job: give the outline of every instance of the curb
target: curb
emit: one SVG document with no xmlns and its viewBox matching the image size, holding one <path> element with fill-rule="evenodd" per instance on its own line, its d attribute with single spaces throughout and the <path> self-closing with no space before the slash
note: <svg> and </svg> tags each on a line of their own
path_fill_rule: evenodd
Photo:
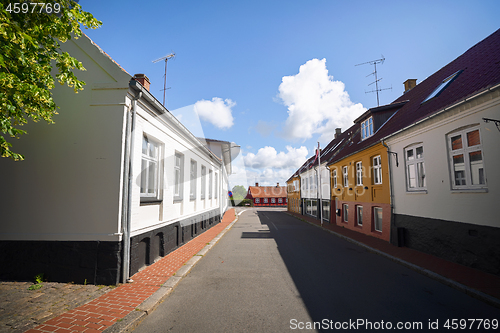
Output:
<svg viewBox="0 0 500 333">
<path fill-rule="evenodd" d="M 304 222 L 319 228 L 347 241 L 364 248 L 368 251 L 387 258 L 397 263 L 435 280 L 441 283 L 458 290 L 470 296 L 497 308 L 500 308 L 500 300 L 494 297 L 474 289 L 450 279 L 424 268 L 391 255 L 360 242 L 346 236 L 325 228 L 289 213 L 285 212 L 286 214 Z"/>
<path fill-rule="evenodd" d="M 133 311 L 102 332 L 113 333 L 131 332 L 149 315 L 156 309 L 158 305 L 164 301 L 166 297 L 170 294 L 179 283 L 190 271 L 196 264 L 225 234 L 237 222 L 239 215 L 235 212 L 235 219 L 202 249 L 190 259 L 165 282 L 161 287 L 142 303 Z"/>
</svg>

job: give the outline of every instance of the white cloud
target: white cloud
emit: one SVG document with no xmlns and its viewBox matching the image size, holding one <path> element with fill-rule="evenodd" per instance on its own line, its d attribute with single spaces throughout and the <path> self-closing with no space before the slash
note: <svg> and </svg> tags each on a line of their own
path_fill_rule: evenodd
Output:
<svg viewBox="0 0 500 333">
<path fill-rule="evenodd" d="M 202 119 L 208 122 L 221 129 L 225 128 L 229 128 L 233 126 L 234 120 L 231 108 L 237 104 L 229 99 L 222 100 L 221 98 L 215 97 L 211 101 L 207 100 L 200 100 L 194 104 L 194 110 L 198 115 Z"/>
<path fill-rule="evenodd" d="M 257 154 L 249 153 L 244 157 L 245 166 L 256 169 L 279 168 L 287 168 L 296 169 L 302 165 L 307 158 L 308 152 L 307 148 L 303 146 L 299 148 L 294 148 L 290 146 L 286 146 L 287 152 L 282 151 L 278 153 L 274 147 L 267 146 L 258 150 Z"/>
<path fill-rule="evenodd" d="M 293 76 L 284 76 L 279 87 L 279 96 L 288 109 L 288 117 L 285 124 L 283 135 L 289 139 L 309 139 L 315 134 L 320 134 L 320 141 L 326 143 L 332 140 L 335 132 L 335 128 L 340 127 L 343 131 L 353 125 L 353 120 L 367 110 L 360 103 L 354 104 L 345 90 L 345 85 L 340 81 L 334 81 L 333 76 L 329 76 L 326 66 L 326 59 L 313 59 L 300 66 L 299 73 Z"/>
</svg>

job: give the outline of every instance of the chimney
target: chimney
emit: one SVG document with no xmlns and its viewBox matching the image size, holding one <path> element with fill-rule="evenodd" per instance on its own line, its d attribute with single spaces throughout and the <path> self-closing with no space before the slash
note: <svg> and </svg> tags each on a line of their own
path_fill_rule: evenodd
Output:
<svg viewBox="0 0 500 333">
<path fill-rule="evenodd" d="M 279 181 L 277 184 L 277 187 L 279 187 Z"/>
<path fill-rule="evenodd" d="M 341 136 L 342 131 L 341 133 L 341 128 L 336 128 L 335 131 L 334 139 L 336 139 L 340 134 Z"/>
<path fill-rule="evenodd" d="M 144 74 L 135 74 L 133 78 L 135 80 L 140 83 L 143 87 L 149 91 L 150 91 L 150 81 L 148 77 Z"/>
<path fill-rule="evenodd" d="M 257 188 L 259 185 L 259 183 L 256 182 L 255 185 Z"/>
<path fill-rule="evenodd" d="M 412 89 L 416 86 L 416 83 L 417 79 L 409 79 L 404 82 L 405 91 L 403 92 L 405 93 Z"/>
</svg>

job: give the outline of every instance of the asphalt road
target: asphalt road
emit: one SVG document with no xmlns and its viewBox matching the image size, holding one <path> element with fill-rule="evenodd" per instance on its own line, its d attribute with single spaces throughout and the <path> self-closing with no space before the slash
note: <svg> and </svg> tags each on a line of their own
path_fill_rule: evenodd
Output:
<svg viewBox="0 0 500 333">
<path fill-rule="evenodd" d="M 197 264 L 163 303 L 136 328 L 135 333 L 148 332 L 271 332 L 339 330 L 379 331 L 456 331 L 492 332 L 500 317 L 500 310 L 382 257 L 290 216 L 278 209 L 258 209 L 252 208 L 245 211 L 230 231 Z M 481 322 L 471 319 L 488 319 Z"/>
</svg>

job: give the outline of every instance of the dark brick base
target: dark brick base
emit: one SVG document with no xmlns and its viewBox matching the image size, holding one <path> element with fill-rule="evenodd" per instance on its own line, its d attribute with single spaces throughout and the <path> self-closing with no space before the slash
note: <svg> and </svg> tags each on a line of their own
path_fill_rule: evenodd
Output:
<svg viewBox="0 0 500 333">
<path fill-rule="evenodd" d="M 491 227 L 434 219 L 397 214 L 395 213 L 393 233 L 397 233 L 397 228 L 404 228 L 402 232 L 404 239 L 404 245 L 410 248 L 431 254 L 456 263 L 488 272 L 500 276 L 500 228 Z"/>
<path fill-rule="evenodd" d="M 0 241 L 0 278 L 6 280 L 18 280 L 33 281 L 36 274 L 43 273 L 47 281 L 58 282 L 66 282 L 113 285 L 119 282 L 121 263 L 121 242 L 80 241 Z"/>
<path fill-rule="evenodd" d="M 158 259 L 164 256 L 221 221 L 221 217 L 218 209 L 217 209 L 195 216 L 189 219 L 184 220 L 144 233 L 131 237 L 130 276 L 138 272 L 140 269 L 153 263 Z"/>
</svg>

